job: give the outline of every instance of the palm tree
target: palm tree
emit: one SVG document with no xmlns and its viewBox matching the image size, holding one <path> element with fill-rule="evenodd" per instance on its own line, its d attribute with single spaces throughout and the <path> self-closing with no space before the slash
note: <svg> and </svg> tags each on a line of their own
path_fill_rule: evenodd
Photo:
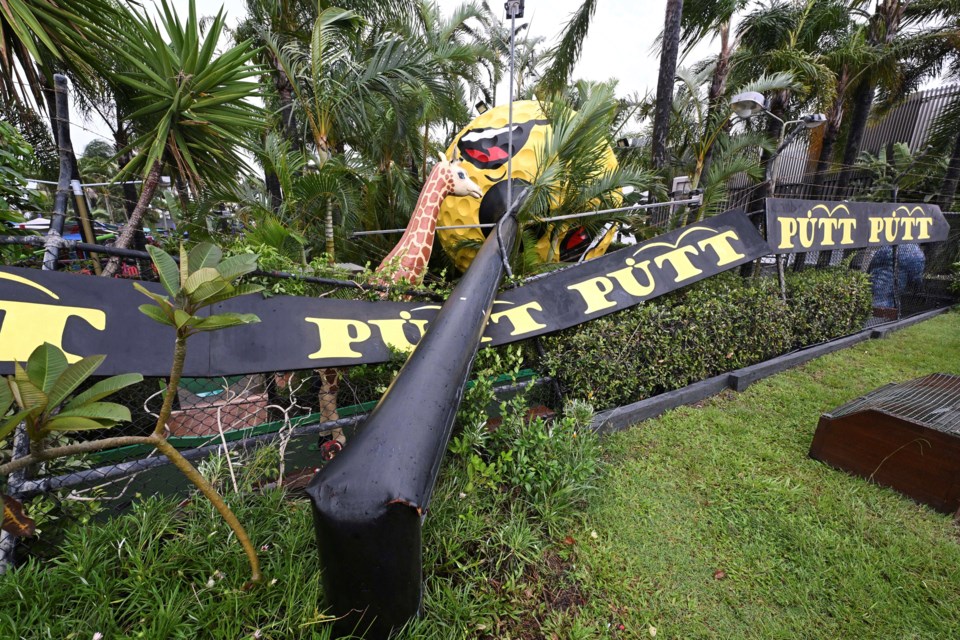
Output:
<svg viewBox="0 0 960 640">
<path fill-rule="evenodd" d="M 95 139 L 86 146 L 79 160 L 79 170 L 86 180 L 104 184 L 103 186 L 87 189 L 88 194 L 93 193 L 98 200 L 102 200 L 105 212 L 110 223 L 116 223 L 112 201 L 114 188 L 109 183 L 118 172 L 115 160 L 115 148 L 105 140 Z"/>
<path fill-rule="evenodd" d="M 722 95 L 712 102 L 711 96 L 715 75 L 714 65 L 706 65 L 698 72 L 682 69 L 677 73 L 680 83 L 673 107 L 674 117 L 668 141 L 672 152 L 668 160 L 676 173 L 691 176 L 691 189 L 703 189 L 703 202 L 696 214 L 697 219 L 720 212 L 727 199 L 729 181 L 737 174 L 744 173 L 755 178 L 762 178 L 763 173 L 757 153 L 758 149 L 770 150 L 771 140 L 759 132 L 748 129 L 731 133 L 732 110 L 719 108 L 730 96 Z M 763 94 L 794 89 L 799 86 L 788 73 L 782 72 L 759 78 L 730 92 L 735 93 L 755 91 Z"/>
<path fill-rule="evenodd" d="M 421 175 L 426 178 L 426 157 L 435 153 L 427 143 L 429 130 L 437 121 L 446 121 L 451 126 L 448 132 L 451 136 L 471 119 L 467 104 L 474 104 L 480 96 L 480 88 L 483 84 L 482 70 L 497 59 L 497 50 L 482 38 L 476 27 L 488 28 L 491 23 L 491 12 L 475 2 L 466 2 L 455 9 L 449 17 L 442 17 L 437 4 L 430 0 L 420 0 L 418 16 L 420 35 L 426 49 L 434 59 L 441 81 L 446 83 L 447 87 L 437 95 L 422 89 L 424 104 L 428 106 L 422 126 L 424 133 L 423 157 L 421 161 Z M 467 87 L 470 93 L 466 96 L 462 95 L 462 87 Z"/>
<path fill-rule="evenodd" d="M 540 81 L 541 88 L 547 95 L 561 93 L 567 86 L 574 67 L 580 56 L 583 43 L 589 30 L 590 23 L 596 10 L 597 0 L 585 0 L 571 16 L 564 29 L 563 34 L 557 43 L 547 54 L 551 64 Z"/>
<path fill-rule="evenodd" d="M 689 54 L 694 47 L 708 36 L 719 39 L 720 49 L 715 60 L 712 64 L 712 76 L 708 94 L 708 120 L 713 121 L 730 111 L 725 100 L 732 55 L 737 45 L 737 38 L 732 32 L 732 17 L 747 5 L 748 0 L 687 0 L 684 4 L 681 21 L 681 42 L 684 46 L 683 55 Z M 707 144 L 701 167 L 702 172 L 708 174 L 715 147 Z"/>
<path fill-rule="evenodd" d="M 247 80 L 260 72 L 248 64 L 255 52 L 248 42 L 238 44 L 219 56 L 214 53 L 225 22 L 221 11 L 208 26 L 205 35 L 201 33 L 194 1 L 190 2 L 185 24 L 172 11 L 167 0 L 161 0 L 160 26 L 144 14 L 134 13 L 128 29 L 116 34 L 109 47 L 110 54 L 135 71 L 110 73 L 107 80 L 118 89 L 118 99 L 124 104 L 135 127 L 134 138 L 125 150 L 137 153 L 121 170 L 121 176 L 141 175 L 144 181 L 136 206 L 116 243 L 121 248 L 128 247 L 157 189 L 163 168 L 170 165 L 195 193 L 207 180 L 232 180 L 247 166 L 238 149 L 249 145 L 248 132 L 264 126 L 260 110 L 245 100 L 257 94 L 257 85 Z M 114 275 L 119 263 L 113 259 L 102 274 Z"/>
<path fill-rule="evenodd" d="M 95 77 L 95 69 L 100 68 L 97 49 L 104 41 L 100 25 L 111 22 L 119 12 L 117 5 L 109 0 L 4 0 L 0 5 L 0 102 L 5 112 L 28 109 L 28 96 L 40 110 L 50 102 L 43 92 L 52 89 L 52 75 L 55 69 L 72 71 L 75 78 Z"/>
<path fill-rule="evenodd" d="M 619 207 L 623 201 L 622 188 L 631 186 L 634 190 L 662 193 L 662 184 L 656 175 L 630 166 L 611 166 L 611 132 L 618 113 L 619 104 L 615 97 L 612 84 L 579 82 L 576 91 L 581 100 L 574 112 L 567 97 L 557 96 L 543 104 L 544 115 L 551 123 L 551 130 L 537 156 L 537 172 L 527 190 L 527 196 L 519 212 L 524 238 L 522 260 L 517 266 L 520 272 L 554 267 L 556 260 L 557 245 L 571 227 L 564 225 L 551 225 L 548 237 L 550 246 L 545 261 L 541 261 L 535 250 L 545 227 L 540 220 L 546 217 Z M 602 234 L 605 224 L 614 221 L 626 221 L 627 217 L 623 214 L 582 218 L 576 222 L 593 235 Z"/>
<path fill-rule="evenodd" d="M 667 0 L 664 27 L 661 39 L 661 55 L 656 96 L 651 144 L 651 152 L 652 166 L 656 169 L 662 168 L 666 161 L 667 153 L 666 144 L 670 123 L 672 102 L 680 40 L 683 0 Z"/>
<path fill-rule="evenodd" d="M 477 49 L 466 45 L 451 44 L 448 48 L 429 48 L 422 37 L 409 37 L 411 27 L 396 20 L 364 22 L 356 12 L 328 7 L 320 13 L 314 25 L 309 48 L 294 40 L 269 44 L 291 82 L 298 113 L 304 121 L 319 168 L 336 155 L 343 155 L 347 149 L 368 150 L 385 136 L 401 144 L 380 149 L 388 153 L 367 159 L 383 174 L 393 164 L 421 157 L 423 148 L 422 135 L 418 134 L 441 106 L 454 104 L 459 93 L 459 84 L 447 76 L 461 72 L 455 65 L 456 59 Z M 328 257 L 333 260 L 335 229 L 334 207 L 330 202 L 325 215 L 324 235 Z M 429 108 L 415 108 L 418 103 L 422 104 L 426 95 Z M 460 33 L 460 28 L 454 24 L 449 33 Z"/>
</svg>

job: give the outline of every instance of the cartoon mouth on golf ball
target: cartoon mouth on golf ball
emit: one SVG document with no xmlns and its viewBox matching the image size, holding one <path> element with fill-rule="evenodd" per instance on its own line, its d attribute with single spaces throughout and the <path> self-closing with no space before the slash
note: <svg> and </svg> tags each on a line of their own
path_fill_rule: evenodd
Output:
<svg viewBox="0 0 960 640">
<path fill-rule="evenodd" d="M 479 116 L 458 134 L 447 150 L 447 157 L 460 157 L 461 166 L 484 193 L 482 199 L 448 196 L 441 205 L 437 226 L 474 225 L 496 222 L 507 211 L 507 160 L 512 170 L 514 199 L 537 175 L 538 157 L 553 129 L 537 101 L 520 101 L 513 104 L 513 138 L 511 147 L 508 105 L 496 107 Z M 613 238 L 617 228 L 612 226 L 601 232 L 601 237 L 594 238 L 582 227 L 568 227 L 554 237 L 551 248 L 551 229 L 545 225 L 539 233 L 536 246 L 538 257 L 545 262 L 551 255 L 555 261 L 578 260 L 586 251 L 588 259 L 602 255 Z M 466 270 L 490 229 L 469 228 L 438 231 L 442 246 L 460 271 Z M 611 148 L 607 157 L 606 168 L 616 167 L 616 160 Z"/>
</svg>

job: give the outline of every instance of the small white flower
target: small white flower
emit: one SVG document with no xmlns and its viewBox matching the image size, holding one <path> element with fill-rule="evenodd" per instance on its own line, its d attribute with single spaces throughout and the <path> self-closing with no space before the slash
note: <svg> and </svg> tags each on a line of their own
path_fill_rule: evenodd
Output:
<svg viewBox="0 0 960 640">
<path fill-rule="evenodd" d="M 598 535 L 596 531 L 594 530 L 592 531 L 591 532 L 590 537 L 595 540 L 598 539 Z"/>
<path fill-rule="evenodd" d="M 92 638 L 92 640 L 103 640 L 104 636 L 101 632 L 95 632 Z"/>
<path fill-rule="evenodd" d="M 657 634 L 657 628 L 651 625 L 648 629 L 649 635 L 654 638 Z"/>
</svg>

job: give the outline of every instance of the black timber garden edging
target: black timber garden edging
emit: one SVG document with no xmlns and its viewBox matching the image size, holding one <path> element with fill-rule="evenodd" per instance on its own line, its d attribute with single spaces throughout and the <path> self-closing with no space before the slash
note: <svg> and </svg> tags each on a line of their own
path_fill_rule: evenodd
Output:
<svg viewBox="0 0 960 640">
<path fill-rule="evenodd" d="M 656 417 L 672 409 L 701 401 L 728 389 L 742 392 L 754 382 L 797 366 L 814 359 L 868 340 L 883 338 L 890 333 L 932 318 L 951 310 L 952 306 L 919 314 L 902 320 L 890 322 L 878 327 L 872 327 L 851 335 L 802 349 L 753 365 L 707 379 L 679 389 L 670 391 L 627 405 L 599 412 L 594 417 L 592 428 L 603 434 L 624 430 L 641 421 Z"/>
</svg>

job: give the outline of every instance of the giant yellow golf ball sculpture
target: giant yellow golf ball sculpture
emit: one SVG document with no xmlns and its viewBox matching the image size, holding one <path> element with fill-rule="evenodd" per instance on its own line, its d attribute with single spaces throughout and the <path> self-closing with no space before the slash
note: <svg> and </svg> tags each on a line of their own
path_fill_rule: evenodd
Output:
<svg viewBox="0 0 960 640">
<path fill-rule="evenodd" d="M 437 226 L 471 225 L 495 222 L 507 208 L 507 176 L 508 160 L 512 154 L 512 171 L 514 194 L 526 183 L 531 183 L 537 174 L 538 158 L 551 132 L 551 126 L 537 101 L 520 101 L 513 104 L 513 145 L 509 145 L 508 105 L 499 106 L 479 116 L 457 135 L 447 150 L 447 158 L 461 158 L 460 166 L 482 190 L 483 198 L 448 196 L 441 204 Z M 575 223 L 568 226 L 555 238 L 551 247 L 550 232 L 545 233 L 537 242 L 537 253 L 542 262 L 552 256 L 555 261 L 577 257 L 589 248 L 587 259 L 602 255 L 612 240 L 616 230 L 610 227 L 597 242 Z M 469 266 L 489 229 L 470 228 L 438 231 L 442 246 L 460 271 L 464 271 Z M 604 169 L 612 169 L 618 165 L 615 156 L 608 144 Z"/>
</svg>

